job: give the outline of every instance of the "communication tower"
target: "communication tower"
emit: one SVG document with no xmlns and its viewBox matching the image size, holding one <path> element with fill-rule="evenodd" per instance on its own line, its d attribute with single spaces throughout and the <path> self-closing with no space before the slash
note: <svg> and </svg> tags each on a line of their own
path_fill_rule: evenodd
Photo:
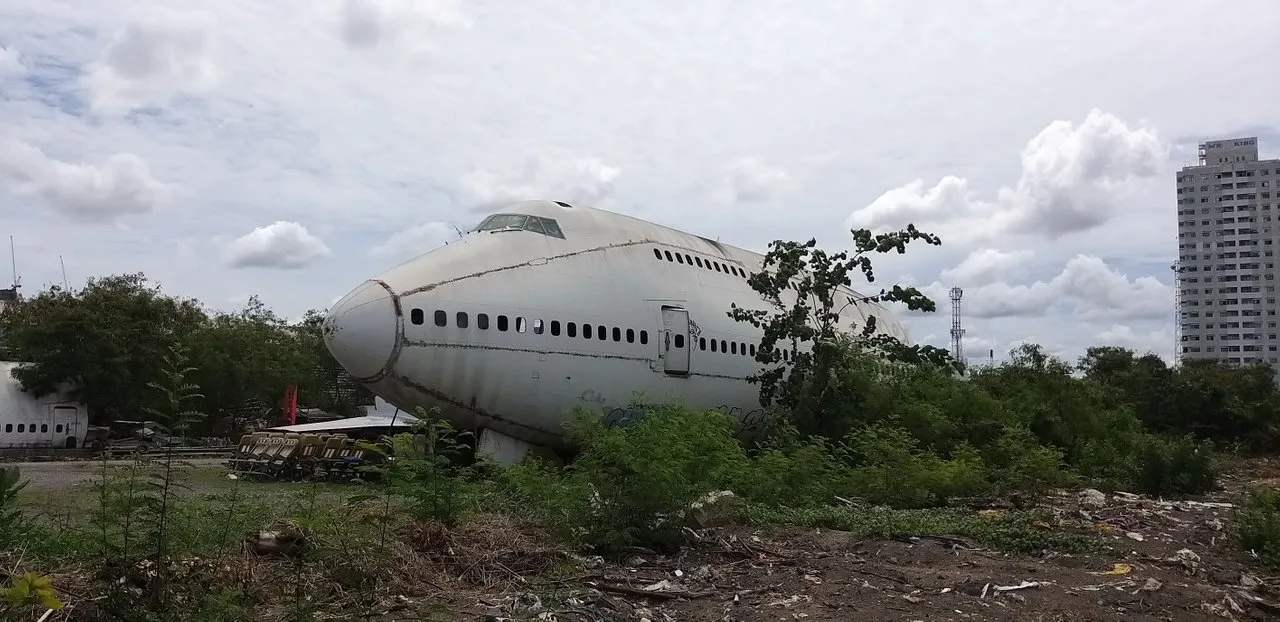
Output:
<svg viewBox="0 0 1280 622">
<path fill-rule="evenodd" d="M 952 303 L 952 325 L 950 333 L 952 340 L 952 355 L 955 360 L 963 363 L 963 336 L 965 332 L 962 327 L 961 312 L 961 302 L 963 291 L 960 287 L 954 287 L 950 289 L 949 296 Z"/>
</svg>

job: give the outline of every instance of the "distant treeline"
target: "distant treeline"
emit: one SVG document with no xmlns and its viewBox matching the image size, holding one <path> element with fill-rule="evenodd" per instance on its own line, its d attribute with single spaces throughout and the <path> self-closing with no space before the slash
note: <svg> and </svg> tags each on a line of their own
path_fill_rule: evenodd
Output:
<svg viewBox="0 0 1280 622">
<path fill-rule="evenodd" d="M 0 359 L 29 362 L 14 373 L 29 392 L 46 394 L 63 382 L 72 382 L 77 397 L 89 406 L 93 423 L 103 425 L 118 420 L 142 420 L 147 407 L 155 407 L 160 395 L 150 384 L 161 380 L 162 360 L 176 345 L 192 368 L 187 377 L 204 396 L 197 405 L 207 416 L 205 433 L 225 434 L 242 420 L 261 418 L 278 421 L 286 386 L 297 384 L 300 404 L 343 415 L 357 414 L 359 404 L 370 403 L 371 395 L 349 378 L 324 347 L 321 336 L 322 313 L 311 309 L 299 323 L 289 323 L 253 297 L 239 312 L 212 311 L 197 300 L 168 296 L 142 274 L 125 274 L 90 280 L 85 287 L 73 291 L 54 286 L 8 306 L 0 314 Z"/>
</svg>

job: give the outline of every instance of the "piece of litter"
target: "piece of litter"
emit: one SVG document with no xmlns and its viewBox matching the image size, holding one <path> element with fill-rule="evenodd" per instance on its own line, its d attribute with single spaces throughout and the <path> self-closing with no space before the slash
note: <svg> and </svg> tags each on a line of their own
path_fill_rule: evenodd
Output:
<svg viewBox="0 0 1280 622">
<path fill-rule="evenodd" d="M 994 589 L 998 592 L 1005 592 L 1040 587 L 1042 584 L 1038 582 L 1023 581 L 1019 584 L 1014 586 L 996 586 Z"/>
<path fill-rule="evenodd" d="M 1124 575 L 1128 574 L 1132 571 L 1132 567 L 1130 565 L 1122 563 L 1115 563 L 1111 570 L 1090 573 L 1096 575 Z"/>
<path fill-rule="evenodd" d="M 1144 541 L 1144 537 L 1140 534 L 1135 532 L 1126 532 L 1126 537 L 1136 541 Z"/>
</svg>

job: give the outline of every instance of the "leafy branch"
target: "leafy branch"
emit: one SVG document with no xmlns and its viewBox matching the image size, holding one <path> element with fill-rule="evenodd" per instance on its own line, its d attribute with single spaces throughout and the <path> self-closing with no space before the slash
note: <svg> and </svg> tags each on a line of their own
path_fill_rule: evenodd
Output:
<svg viewBox="0 0 1280 622">
<path fill-rule="evenodd" d="M 909 225 L 903 230 L 880 234 L 864 229 L 853 230 L 854 252 L 829 253 L 816 247 L 815 238 L 804 243 L 778 240 L 771 243 L 760 272 L 753 273 L 747 281 L 770 307 L 765 309 L 747 309 L 734 304 L 728 314 L 733 320 L 750 324 L 764 333 L 754 359 L 765 367 L 747 380 L 760 385 L 760 405 L 778 404 L 793 411 L 817 411 L 833 390 L 838 379 L 834 371 L 849 351 L 874 355 L 892 363 L 960 368 L 945 349 L 927 345 L 908 345 L 892 335 L 877 330 L 875 310 L 889 303 L 899 303 L 914 311 L 935 312 L 936 304 L 916 288 L 896 284 L 871 296 L 858 295 L 852 288 L 851 274 L 857 271 L 870 283 L 876 281 L 871 253 L 905 253 L 907 245 L 917 240 L 935 246 L 942 244 L 939 238 Z M 866 307 L 865 322 L 860 331 L 849 318 L 849 308 Z"/>
</svg>

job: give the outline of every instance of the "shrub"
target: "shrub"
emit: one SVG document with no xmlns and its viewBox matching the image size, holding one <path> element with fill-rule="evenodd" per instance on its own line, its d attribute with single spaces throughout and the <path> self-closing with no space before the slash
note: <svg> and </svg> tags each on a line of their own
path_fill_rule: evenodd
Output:
<svg viewBox="0 0 1280 622">
<path fill-rule="evenodd" d="M 1274 569 L 1280 569 L 1280 492 L 1273 489 L 1257 489 L 1249 491 L 1244 502 L 1237 512 L 1236 539 L 1242 549 L 1254 553 L 1267 566 Z"/>
<path fill-rule="evenodd" d="M 904 429 L 885 425 L 874 425 L 850 436 L 849 441 L 858 464 L 851 474 L 851 493 L 873 503 L 902 508 L 916 508 L 936 505 L 949 496 L 973 494 L 985 485 L 981 457 L 967 445 L 957 451 L 950 460 L 920 450 L 918 441 Z"/>
<path fill-rule="evenodd" d="M 692 502 L 735 481 L 748 466 L 747 456 L 734 436 L 734 422 L 720 411 L 702 411 L 670 406 L 632 406 L 640 415 L 623 427 L 607 427 L 599 416 L 578 410 L 569 427 L 569 437 L 580 451 L 573 462 L 564 470 L 536 463 L 522 465 L 509 470 L 505 478 L 511 488 L 564 532 L 597 551 L 610 552 L 636 545 L 669 550 L 681 542 L 681 519 Z"/>
<path fill-rule="evenodd" d="M 1185 494 L 1197 494 L 1207 492 L 1216 485 L 1216 473 L 1214 468 L 1211 442 L 1206 440 L 1198 444 L 1189 437 L 1172 440 L 1151 436 L 1143 439 L 1139 447 L 1136 485 L 1140 491 L 1154 495 Z"/>
<path fill-rule="evenodd" d="M 21 480 L 20 470 L 16 467 L 0 467 L 0 551 L 7 551 L 16 543 L 22 541 L 24 535 L 31 530 L 31 521 L 26 517 L 18 506 L 17 495 L 27 486 L 27 482 Z"/>
</svg>

